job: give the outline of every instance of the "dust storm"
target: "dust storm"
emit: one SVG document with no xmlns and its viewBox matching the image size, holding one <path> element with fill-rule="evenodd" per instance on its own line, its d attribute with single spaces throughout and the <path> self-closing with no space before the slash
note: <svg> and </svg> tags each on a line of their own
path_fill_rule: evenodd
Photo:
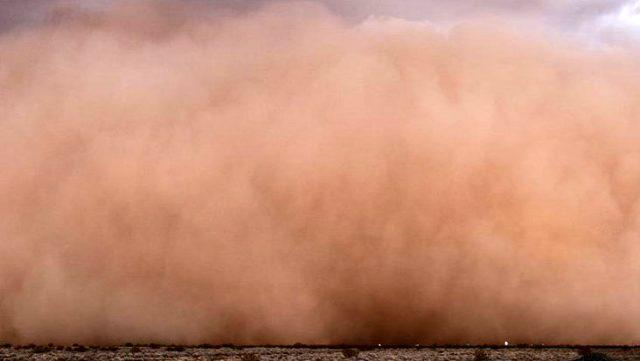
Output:
<svg viewBox="0 0 640 361">
<path fill-rule="evenodd" d="M 58 7 L 42 21 L 0 32 L 0 339 L 9 342 L 111 344 L 128 342 L 273 344 L 316 343 L 638 343 L 640 335 L 640 65 L 631 50 L 624 47 L 592 47 L 554 35 L 554 30 L 524 26 L 516 20 L 495 17 L 466 21 L 446 29 L 424 22 L 377 16 L 353 22 L 314 2 L 282 2 L 242 8 L 228 4 L 118 2 L 99 8 Z"/>
</svg>

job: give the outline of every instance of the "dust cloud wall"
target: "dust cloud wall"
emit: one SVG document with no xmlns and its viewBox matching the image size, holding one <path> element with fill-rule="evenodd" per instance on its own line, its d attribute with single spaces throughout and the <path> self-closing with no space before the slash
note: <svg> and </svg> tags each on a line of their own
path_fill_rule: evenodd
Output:
<svg viewBox="0 0 640 361">
<path fill-rule="evenodd" d="M 388 18 L 371 18 L 353 23 L 316 3 L 290 2 L 247 7 L 168 2 L 117 2 L 97 8 L 58 7 L 38 22 L 5 30 L 0 35 L 0 339 L 9 342 L 110 344 L 128 342 L 185 343 L 503 343 L 640 343 L 640 64 L 630 48 L 582 46 L 547 29 L 518 25 L 517 19 L 488 18 L 461 23 L 446 31 L 428 23 Z"/>
</svg>

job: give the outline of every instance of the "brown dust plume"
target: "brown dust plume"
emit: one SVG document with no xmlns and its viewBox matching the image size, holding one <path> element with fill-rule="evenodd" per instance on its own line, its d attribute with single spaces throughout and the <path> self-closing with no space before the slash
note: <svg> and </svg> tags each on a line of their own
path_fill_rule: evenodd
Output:
<svg viewBox="0 0 640 361">
<path fill-rule="evenodd" d="M 377 17 L 354 24 L 313 3 L 283 3 L 247 8 L 194 4 L 123 2 L 100 8 L 58 7 L 42 21 L 0 33 L 0 341 L 109 344 L 126 342 L 199 343 L 503 343 L 639 343 L 640 335 L 640 64 L 629 49 L 584 46 L 548 31 L 490 19 L 462 23 L 445 32 L 425 23 Z"/>
</svg>

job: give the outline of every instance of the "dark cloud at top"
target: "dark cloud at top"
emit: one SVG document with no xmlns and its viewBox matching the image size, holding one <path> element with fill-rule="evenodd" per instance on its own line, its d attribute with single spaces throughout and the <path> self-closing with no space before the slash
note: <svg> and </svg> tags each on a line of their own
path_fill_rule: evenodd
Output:
<svg viewBox="0 0 640 361">
<path fill-rule="evenodd" d="M 504 15 L 528 17 L 540 20 L 546 23 L 565 28 L 574 28 L 604 15 L 614 13 L 630 0 L 562 0 L 558 1 L 544 0 L 451 0 L 447 1 L 431 0 L 400 0 L 396 1 L 378 0 L 309 0 L 323 4 L 333 12 L 354 21 L 361 20 L 370 16 L 388 16 L 414 20 L 449 21 L 477 16 L 496 15 Z M 51 12 L 58 7 L 102 8 L 117 2 L 110 0 L 90 0 L 86 1 L 74 0 L 49 1 L 44 0 L 0 1 L 0 32 L 15 28 L 41 22 L 47 19 Z M 209 10 L 218 9 L 246 10 L 260 7 L 277 0 L 188 0 L 180 3 L 187 3 L 200 7 L 205 7 Z M 173 1 L 163 1 L 168 4 Z"/>
<path fill-rule="evenodd" d="M 23 0 L 21 1 L 0 1 L 0 31 L 4 31 L 22 25 L 31 23 L 42 17 L 48 6 L 42 0 Z"/>
<path fill-rule="evenodd" d="M 51 21 L 60 16 L 67 16 L 84 12 L 98 12 L 116 6 L 138 6 L 146 12 L 150 7 L 144 5 L 155 4 L 154 9 L 163 9 L 175 12 L 176 19 L 180 17 L 178 13 L 184 15 L 184 12 L 191 11 L 195 15 L 214 14 L 218 11 L 241 11 L 255 8 L 272 1 L 220 0 L 216 1 L 204 0 L 187 0 L 183 1 L 165 0 L 152 1 L 148 0 L 136 1 L 110 0 L 9 0 L 0 2 L 0 32 L 8 31 L 33 26 Z M 205 11 L 201 11 L 204 7 Z"/>
</svg>

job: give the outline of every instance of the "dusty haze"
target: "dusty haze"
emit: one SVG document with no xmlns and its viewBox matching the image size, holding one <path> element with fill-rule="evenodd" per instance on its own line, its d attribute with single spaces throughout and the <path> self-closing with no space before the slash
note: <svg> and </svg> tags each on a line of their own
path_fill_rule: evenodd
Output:
<svg viewBox="0 0 640 361">
<path fill-rule="evenodd" d="M 618 47 L 587 48 L 542 28 L 519 26 L 516 18 L 468 21 L 445 32 L 427 23 L 379 17 L 353 23 L 314 3 L 285 3 L 253 7 L 128 3 L 97 9 L 60 6 L 36 24 L 8 29 L 0 35 L 0 340 L 21 343 L 110 343 L 133 342 L 194 343 L 503 343 L 639 343 L 640 334 L 640 64 L 629 50 Z"/>
</svg>

